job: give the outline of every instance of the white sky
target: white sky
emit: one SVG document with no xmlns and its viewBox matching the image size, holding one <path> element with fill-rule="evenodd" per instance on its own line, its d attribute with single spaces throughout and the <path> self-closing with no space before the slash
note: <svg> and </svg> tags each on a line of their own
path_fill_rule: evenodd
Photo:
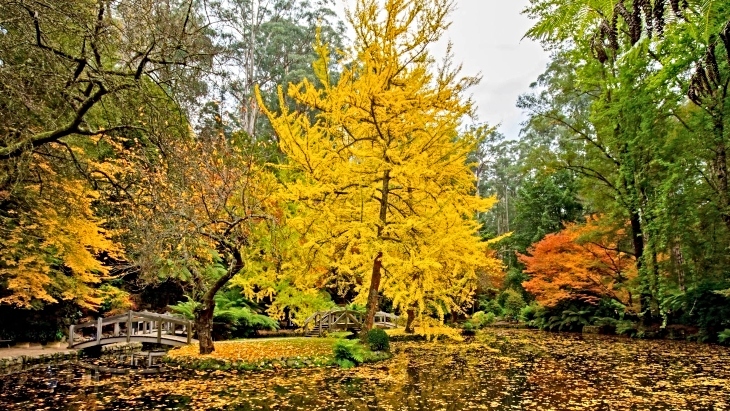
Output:
<svg viewBox="0 0 730 411">
<path fill-rule="evenodd" d="M 453 42 L 454 61 L 463 63 L 463 74 L 470 75 L 481 73 L 483 78 L 481 84 L 472 89 L 473 98 L 478 108 L 478 120 L 493 125 L 501 123 L 500 131 L 512 139 L 517 138 L 521 122 L 525 118 L 515 104 L 519 95 L 529 91 L 529 86 L 545 68 L 548 61 L 548 54 L 536 43 L 527 39 L 522 40 L 523 35 L 531 27 L 531 21 L 520 12 L 528 5 L 528 0 L 455 0 L 456 10 L 451 16 L 452 23 L 447 38 Z M 354 0 L 340 0 L 342 9 L 347 5 L 354 4 Z"/>
</svg>

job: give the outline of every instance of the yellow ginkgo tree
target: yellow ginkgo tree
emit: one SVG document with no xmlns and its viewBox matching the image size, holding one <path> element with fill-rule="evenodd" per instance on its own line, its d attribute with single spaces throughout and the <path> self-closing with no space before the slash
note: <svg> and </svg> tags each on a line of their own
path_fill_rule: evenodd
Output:
<svg viewBox="0 0 730 411">
<path fill-rule="evenodd" d="M 472 103 L 464 94 L 479 78 L 461 77 L 448 52 L 440 64 L 430 55 L 428 47 L 440 38 L 448 26 L 447 17 L 452 7 L 449 0 L 359 0 L 347 16 L 356 36 L 353 48 L 334 63 L 325 44 L 315 45 L 320 58 L 315 64 L 316 82 L 306 81 L 288 86 L 288 101 L 280 90 L 280 113 L 265 109 L 292 170 L 288 190 L 296 204 L 296 217 L 289 220 L 301 232 L 301 243 L 310 257 L 299 280 L 302 287 L 327 285 L 332 278 L 345 279 L 357 288 L 359 302 L 368 301 L 364 331 L 371 329 L 380 291 L 391 298 L 399 309 L 444 312 L 457 308 L 457 303 L 471 298 L 478 270 L 500 270 L 499 263 L 487 255 L 486 244 L 478 239 L 474 214 L 489 209 L 495 200 L 475 197 L 474 178 L 465 160 L 476 142 L 457 133 L 461 119 L 472 114 Z M 333 64 L 338 66 L 336 80 L 331 74 Z"/>
<path fill-rule="evenodd" d="M 48 159 L 54 154 L 62 156 L 63 152 L 41 150 L 30 157 L 40 171 L 10 184 L 4 184 L 11 179 L 0 182 L 0 305 L 9 305 L 24 309 L 41 309 L 44 305 L 66 301 L 86 309 L 96 309 L 103 300 L 103 293 L 97 287 L 109 275 L 109 259 L 121 256 L 121 246 L 112 239 L 112 233 L 104 228 L 106 223 L 98 214 L 94 206 L 100 195 L 86 180 L 77 176 L 65 165 Z"/>
</svg>

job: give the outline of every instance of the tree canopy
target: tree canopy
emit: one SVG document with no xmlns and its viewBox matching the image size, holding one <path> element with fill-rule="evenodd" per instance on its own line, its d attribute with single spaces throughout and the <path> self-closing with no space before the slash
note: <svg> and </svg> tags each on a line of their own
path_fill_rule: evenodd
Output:
<svg viewBox="0 0 730 411">
<path fill-rule="evenodd" d="M 465 162 L 476 141 L 458 133 L 458 127 L 463 117 L 471 113 L 472 104 L 463 93 L 479 79 L 460 76 L 449 55 L 439 65 L 429 53 L 427 46 L 440 37 L 448 26 L 447 16 L 453 7 L 446 1 L 390 1 L 381 6 L 377 1 L 361 0 L 347 16 L 356 34 L 352 50 L 334 59 L 321 41 L 317 45 L 319 59 L 315 64 L 316 81 L 305 80 L 289 87 L 286 98 L 309 111 L 291 110 L 284 95 L 280 91 L 280 115 L 267 112 L 288 161 L 292 182 L 285 183 L 293 199 L 299 203 L 299 214 L 294 221 L 312 261 L 306 273 L 314 284 L 335 280 L 357 285 L 358 301 L 367 302 L 370 329 L 380 290 L 403 310 L 416 306 L 421 313 L 431 308 L 440 314 L 458 307 L 457 301 L 468 299 L 477 269 L 495 270 L 500 265 L 487 255 L 485 244 L 479 240 L 473 215 L 492 206 L 494 199 L 482 199 L 474 195 L 474 178 Z M 338 66 L 339 77 L 333 78 L 330 72 L 332 63 Z"/>
</svg>

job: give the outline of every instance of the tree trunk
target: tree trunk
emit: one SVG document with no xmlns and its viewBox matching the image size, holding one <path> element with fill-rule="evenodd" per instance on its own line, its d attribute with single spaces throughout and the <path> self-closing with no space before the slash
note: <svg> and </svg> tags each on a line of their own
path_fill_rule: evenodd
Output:
<svg viewBox="0 0 730 411">
<path fill-rule="evenodd" d="M 644 253 L 644 237 L 639 213 L 632 211 L 630 220 L 632 232 L 632 240 L 636 262 L 636 266 L 640 281 L 640 307 L 639 312 L 642 313 L 642 324 L 646 326 L 652 323 L 653 319 L 651 313 L 652 301 L 651 284 L 650 279 L 644 271 L 643 257 Z"/>
<path fill-rule="evenodd" d="M 206 354 L 211 354 L 214 350 L 214 346 L 212 338 L 213 321 L 215 305 L 215 296 L 219 290 L 223 288 L 228 282 L 234 276 L 243 269 L 244 263 L 239 250 L 234 245 L 231 250 L 233 260 L 229 265 L 227 272 L 213 283 L 203 297 L 201 303 L 195 310 L 195 326 L 197 335 L 199 342 L 199 351 L 201 355 Z"/>
<path fill-rule="evenodd" d="M 378 292 L 381 279 L 382 257 L 382 252 L 379 252 L 374 260 L 368 297 L 366 313 L 361 331 L 362 335 L 364 336 L 373 328 L 374 316 L 377 311 L 379 299 Z"/>
<path fill-rule="evenodd" d="M 674 266 L 676 267 L 677 279 L 678 285 L 681 292 L 686 292 L 685 276 L 684 269 L 684 260 L 682 251 L 678 239 L 676 244 L 672 247 L 672 251 L 674 262 Z"/>
<path fill-rule="evenodd" d="M 373 262 L 373 266 L 367 304 L 366 314 L 364 320 L 361 331 L 361 337 L 364 339 L 368 332 L 373 328 L 374 316 L 377 311 L 379 299 L 378 293 L 382 274 L 381 274 L 383 251 L 377 253 L 377 255 Z M 383 179 L 381 191 L 379 217 L 381 224 L 377 229 L 377 234 L 378 238 L 382 238 L 382 233 L 387 223 L 388 202 L 389 192 L 390 171 L 386 170 L 383 175 Z"/>
<path fill-rule="evenodd" d="M 728 230 L 730 230 L 730 185 L 728 181 L 727 150 L 725 142 L 723 118 L 722 114 L 715 115 L 715 125 L 714 130 L 716 142 L 714 165 L 715 176 L 717 183 L 717 189 L 720 199 L 720 214 Z"/>
<path fill-rule="evenodd" d="M 201 355 L 206 354 L 211 354 L 214 350 L 214 346 L 212 337 L 213 319 L 215 304 L 210 305 L 204 304 L 195 309 L 195 327 L 199 344 L 199 352 Z"/>
<path fill-rule="evenodd" d="M 415 309 L 411 308 L 407 310 L 407 320 L 405 328 L 405 333 L 412 334 L 414 333 L 414 329 L 413 325 L 415 318 Z"/>
</svg>

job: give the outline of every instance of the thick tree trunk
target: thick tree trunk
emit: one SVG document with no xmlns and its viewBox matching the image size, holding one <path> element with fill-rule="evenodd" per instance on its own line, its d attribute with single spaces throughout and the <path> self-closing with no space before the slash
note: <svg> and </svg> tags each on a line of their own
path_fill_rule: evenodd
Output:
<svg viewBox="0 0 730 411">
<path fill-rule="evenodd" d="M 411 308 L 407 310 L 407 320 L 405 328 L 405 333 L 412 334 L 414 333 L 414 329 L 413 325 L 415 318 L 415 310 Z"/>
<path fill-rule="evenodd" d="M 197 336 L 199 343 L 199 350 L 200 354 L 210 354 L 215 350 L 212 338 L 213 320 L 215 305 L 215 296 L 219 290 L 223 288 L 228 282 L 234 276 L 243 269 L 244 263 L 239 250 L 234 245 L 231 249 L 233 260 L 229 266 L 226 274 L 219 278 L 208 290 L 203 297 L 201 303 L 195 310 L 195 324 Z"/>
<path fill-rule="evenodd" d="M 361 331 L 362 335 L 364 336 L 373 328 L 374 316 L 377 311 L 379 300 L 379 287 L 381 279 L 382 257 L 382 252 L 379 252 L 373 262 L 373 266 L 367 304 L 366 314 L 364 320 Z"/>
<path fill-rule="evenodd" d="M 195 325 L 197 336 L 199 343 L 199 354 L 211 354 L 214 350 L 214 346 L 212 337 L 213 319 L 215 304 L 210 305 L 204 304 L 195 309 Z"/>
<path fill-rule="evenodd" d="M 374 316 L 378 309 L 379 297 L 379 287 L 381 279 L 382 259 L 383 255 L 382 251 L 377 254 L 374 260 L 368 297 L 366 313 L 361 331 L 361 337 L 364 339 L 368 332 L 373 328 Z M 383 231 L 387 224 L 387 220 L 390 174 L 390 170 L 385 170 L 383 176 L 382 187 L 379 191 L 381 192 L 379 216 L 380 224 L 377 229 L 377 234 L 378 238 L 382 238 Z"/>
</svg>

